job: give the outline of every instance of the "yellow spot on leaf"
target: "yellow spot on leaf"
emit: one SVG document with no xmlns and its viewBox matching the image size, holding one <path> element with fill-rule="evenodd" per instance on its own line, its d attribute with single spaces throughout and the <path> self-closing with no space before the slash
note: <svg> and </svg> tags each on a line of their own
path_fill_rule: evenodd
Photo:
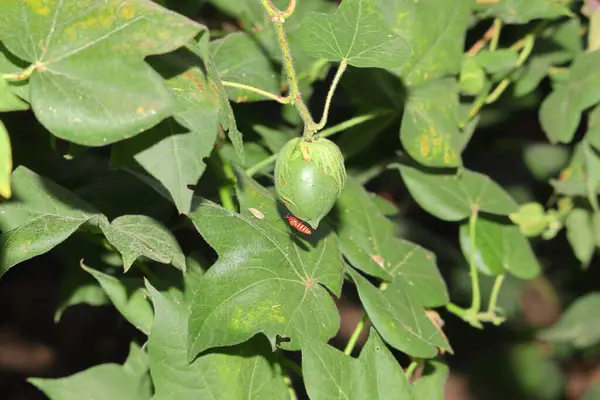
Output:
<svg viewBox="0 0 600 400">
<path fill-rule="evenodd" d="M 123 4 L 119 13 L 119 16 L 124 19 L 129 20 L 133 19 L 135 15 L 135 10 L 131 3 L 126 3 L 124 4 Z"/>
<path fill-rule="evenodd" d="M 54 7 L 56 3 L 54 0 L 25 0 L 24 2 L 31 11 L 38 15 L 47 16 L 51 13 L 51 8 L 55 8 Z"/>
<path fill-rule="evenodd" d="M 145 113 L 144 112 L 144 108 L 140 106 L 140 108 L 139 106 L 136 110 L 136 113 L 141 114 Z"/>
</svg>

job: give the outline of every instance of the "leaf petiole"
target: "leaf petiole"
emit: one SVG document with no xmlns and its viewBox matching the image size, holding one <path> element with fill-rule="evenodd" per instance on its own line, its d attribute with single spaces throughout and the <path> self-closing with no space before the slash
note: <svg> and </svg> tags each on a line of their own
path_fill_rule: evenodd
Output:
<svg viewBox="0 0 600 400">
<path fill-rule="evenodd" d="M 230 87 L 250 91 L 256 93 L 265 97 L 276 101 L 282 104 L 287 104 L 291 103 L 292 99 L 289 95 L 284 97 L 279 95 L 273 94 L 264 90 L 248 85 L 238 83 L 229 81 L 220 81 L 226 87 Z"/>
<path fill-rule="evenodd" d="M 366 311 L 363 316 L 355 328 L 344 350 L 344 354 L 351 355 L 352 352 L 361 334 L 368 319 Z"/>
<path fill-rule="evenodd" d="M 0 75 L 4 80 L 9 81 L 20 81 L 27 80 L 31 75 L 35 69 L 37 65 L 36 64 L 32 64 L 24 70 L 20 72 L 16 73 L 5 73 Z"/>
</svg>

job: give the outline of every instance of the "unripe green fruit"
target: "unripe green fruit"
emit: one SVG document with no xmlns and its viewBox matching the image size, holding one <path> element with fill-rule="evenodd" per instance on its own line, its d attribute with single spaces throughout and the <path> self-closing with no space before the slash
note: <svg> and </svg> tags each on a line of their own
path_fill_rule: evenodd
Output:
<svg viewBox="0 0 600 400">
<path fill-rule="evenodd" d="M 319 138 L 309 142 L 301 138 L 295 138 L 286 143 L 280 151 L 275 167 L 275 187 L 278 195 L 293 216 L 305 221 L 315 230 L 318 226 L 320 221 L 332 209 L 344 186 L 347 178 L 343 157 L 337 145 L 327 139 Z"/>
</svg>

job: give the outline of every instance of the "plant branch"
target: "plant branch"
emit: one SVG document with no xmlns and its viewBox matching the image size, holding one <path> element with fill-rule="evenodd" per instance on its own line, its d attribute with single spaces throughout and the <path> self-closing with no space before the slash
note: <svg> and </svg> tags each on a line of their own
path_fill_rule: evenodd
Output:
<svg viewBox="0 0 600 400">
<path fill-rule="evenodd" d="M 408 380 L 413 374 L 419 365 L 422 361 L 422 360 L 418 358 L 414 358 L 416 359 L 413 359 L 407 368 L 405 372 L 405 375 Z"/>
<path fill-rule="evenodd" d="M 500 290 L 502 286 L 505 276 L 504 274 L 503 274 L 496 277 L 490 297 L 488 307 L 488 313 L 493 314 L 497 308 L 497 302 Z"/>
<path fill-rule="evenodd" d="M 499 40 L 500 34 L 503 24 L 502 20 L 498 18 L 495 18 L 493 24 L 493 32 L 492 36 L 490 40 L 490 48 L 489 46 L 490 51 L 494 51 L 497 49 Z"/>
<path fill-rule="evenodd" d="M 234 200 L 234 187 L 236 180 L 235 174 L 229 161 L 224 158 L 219 149 L 215 149 L 216 155 L 218 162 L 213 161 L 211 162 L 212 157 L 208 159 L 216 173 L 220 175 L 221 181 L 219 184 L 218 192 L 221 203 L 225 209 L 235 212 L 237 211 Z"/>
<path fill-rule="evenodd" d="M 277 95 L 261 89 L 248 85 L 238 83 L 229 81 L 220 81 L 225 86 L 245 90 L 253 92 L 268 98 L 276 101 L 282 104 L 289 104 L 292 99 L 290 96 L 285 96 Z"/>
<path fill-rule="evenodd" d="M 329 113 L 329 110 L 333 96 L 340 81 L 342 76 L 345 71 L 347 67 L 347 60 L 343 59 L 340 63 L 337 70 L 332 83 L 328 91 L 324 108 L 323 114 L 319 123 L 312 127 L 311 126 L 311 130 L 318 131 L 322 129 L 326 125 Z"/>
<path fill-rule="evenodd" d="M 479 51 L 481 51 L 488 41 L 492 39 L 492 38 L 495 34 L 496 29 L 498 28 L 495 23 L 484 33 L 484 34 L 480 39 L 475 42 L 467 52 L 468 55 L 472 56 L 476 55 Z"/>
</svg>

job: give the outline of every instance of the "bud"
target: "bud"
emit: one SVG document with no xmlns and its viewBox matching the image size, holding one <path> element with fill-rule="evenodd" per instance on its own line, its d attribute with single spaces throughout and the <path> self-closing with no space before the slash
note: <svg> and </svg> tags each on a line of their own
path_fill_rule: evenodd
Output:
<svg viewBox="0 0 600 400">
<path fill-rule="evenodd" d="M 346 174 L 343 157 L 337 145 L 327 139 L 318 138 L 309 142 L 301 138 L 295 138 L 286 143 L 280 151 L 275 167 L 275 187 L 278 195 L 292 215 L 306 222 L 315 230 L 318 226 L 320 221 L 332 209 L 346 182 Z"/>
</svg>

